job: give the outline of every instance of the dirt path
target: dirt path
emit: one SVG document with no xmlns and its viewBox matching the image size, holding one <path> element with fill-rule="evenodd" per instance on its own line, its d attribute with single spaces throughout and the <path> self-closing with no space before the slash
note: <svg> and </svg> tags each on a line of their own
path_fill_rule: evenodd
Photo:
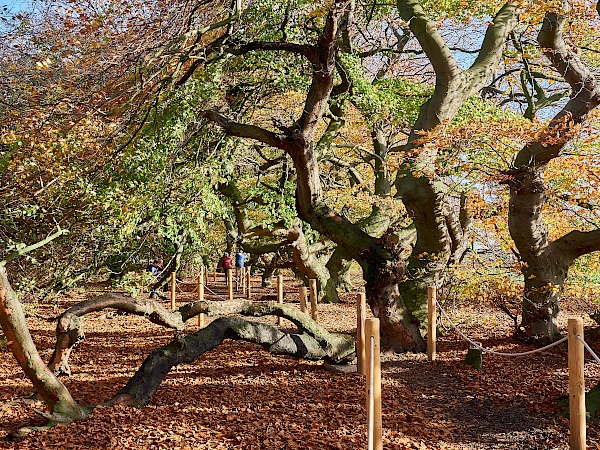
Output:
<svg viewBox="0 0 600 450">
<path fill-rule="evenodd" d="M 38 449 L 42 448 L 191 449 L 362 449 L 366 447 L 366 417 L 364 403 L 364 379 L 356 374 L 334 374 L 323 369 L 322 364 L 271 356 L 255 345 L 229 341 L 193 363 L 173 370 L 148 406 L 141 409 L 97 407 L 88 420 L 34 435 L 19 443 L 0 443 L 0 448 Z M 382 355 L 384 449 L 568 449 L 568 421 L 557 415 L 556 401 L 567 393 L 566 349 L 558 348 L 526 358 L 506 358 L 484 355 L 484 370 L 478 371 L 462 364 L 467 346 L 453 332 L 439 338 L 439 360 L 430 364 L 422 354 Z M 67 384 L 78 401 L 84 404 L 100 403 L 110 398 L 132 375 L 148 353 L 158 346 L 169 342 L 173 334 L 138 317 L 95 314 L 85 320 L 86 340 L 75 349 L 71 358 L 73 373 Z M 513 343 L 504 318 L 493 312 L 451 311 L 457 320 L 464 322 L 463 329 L 485 345 L 504 351 L 520 351 L 526 348 Z M 0 363 L 0 402 L 28 396 L 32 389 L 6 347 L 2 347 Z M 352 333 L 355 328 L 355 305 L 350 295 L 344 304 L 322 305 L 318 316 L 329 330 Z M 42 423 L 31 406 L 21 405 L 0 410 L 0 434 L 20 426 Z M 49 358 L 54 341 L 53 324 L 39 319 L 30 319 L 29 323 L 36 342 L 45 358 Z M 34 311 L 39 314 L 56 314 L 91 293 L 83 293 L 61 298 L 59 308 L 39 304 Z M 593 424 L 588 427 L 588 445 L 593 449 L 600 441 L 600 426 Z M 585 365 L 589 390 L 600 378 L 600 371 L 591 363 Z M 285 301 L 297 304 L 297 295 L 288 288 Z M 194 293 L 179 293 L 180 300 L 194 300 Z M 272 295 L 272 291 L 255 289 L 255 296 Z M 192 332 L 198 328 L 193 319 L 185 331 Z M 220 295 L 224 287 L 208 285 Z M 600 348 L 600 343 L 591 341 L 592 348 Z"/>
</svg>

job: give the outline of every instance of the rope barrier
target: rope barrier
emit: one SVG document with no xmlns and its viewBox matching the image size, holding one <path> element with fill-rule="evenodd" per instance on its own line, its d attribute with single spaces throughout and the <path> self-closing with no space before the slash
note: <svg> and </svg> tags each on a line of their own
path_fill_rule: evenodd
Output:
<svg viewBox="0 0 600 450">
<path fill-rule="evenodd" d="M 228 298 L 219 294 L 218 294 L 211 289 L 204 283 L 202 283 L 205 289 L 207 290 L 213 295 L 224 300 L 229 300 Z M 185 293 L 179 286 L 181 284 L 187 285 L 191 285 L 196 284 L 192 281 L 193 282 L 180 281 L 176 280 L 176 286 L 179 290 L 180 292 Z"/>
<path fill-rule="evenodd" d="M 525 356 L 544 351 L 561 343 L 569 339 L 566 336 L 559 340 L 546 346 L 533 350 L 524 352 L 512 353 L 498 352 L 484 347 L 479 343 L 474 341 L 467 336 L 459 330 L 457 326 L 453 323 L 440 304 L 436 299 L 436 303 L 442 314 L 448 322 L 461 338 L 470 344 L 475 348 L 480 350 L 484 352 L 500 356 L 512 356 L 516 357 Z"/>
<path fill-rule="evenodd" d="M 213 295 L 219 297 L 217 298 L 221 298 L 225 300 L 229 300 L 228 298 L 223 296 L 219 294 L 218 294 L 212 290 L 206 285 L 204 284 L 206 290 L 207 290 L 213 294 Z"/>
<path fill-rule="evenodd" d="M 595 360 L 599 365 L 600 363 L 600 359 L 587 343 L 585 341 L 581 336 L 577 336 L 578 340 L 582 342 L 584 346 L 591 355 Z"/>
</svg>

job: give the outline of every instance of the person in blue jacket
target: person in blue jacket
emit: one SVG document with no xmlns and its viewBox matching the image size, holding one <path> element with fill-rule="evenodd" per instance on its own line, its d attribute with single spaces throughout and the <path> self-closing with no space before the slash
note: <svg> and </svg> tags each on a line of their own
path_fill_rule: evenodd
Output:
<svg viewBox="0 0 600 450">
<path fill-rule="evenodd" d="M 248 255 L 246 254 L 241 250 L 240 250 L 235 254 L 236 276 L 240 277 L 244 275 L 245 260 L 246 260 Z"/>
</svg>

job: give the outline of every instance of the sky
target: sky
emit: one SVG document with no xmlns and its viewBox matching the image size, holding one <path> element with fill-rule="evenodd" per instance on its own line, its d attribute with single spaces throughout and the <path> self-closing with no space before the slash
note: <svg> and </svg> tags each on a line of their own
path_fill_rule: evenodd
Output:
<svg viewBox="0 0 600 450">
<path fill-rule="evenodd" d="M 32 2 L 36 0 L 0 0 L 0 18 L 8 18 L 17 13 L 25 10 L 30 9 Z"/>
</svg>

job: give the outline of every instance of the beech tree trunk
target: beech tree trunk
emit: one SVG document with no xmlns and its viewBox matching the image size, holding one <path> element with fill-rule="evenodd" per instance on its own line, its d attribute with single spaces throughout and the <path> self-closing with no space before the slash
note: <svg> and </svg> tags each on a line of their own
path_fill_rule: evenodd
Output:
<svg viewBox="0 0 600 450">
<path fill-rule="evenodd" d="M 174 312 L 170 312 L 153 300 L 137 299 L 116 294 L 104 294 L 71 307 L 61 315 L 57 329 L 57 351 L 53 357 L 54 362 L 66 363 L 70 351 L 83 337 L 81 318 L 87 313 L 112 308 L 148 317 L 152 322 L 181 330 L 185 321 L 200 313 L 234 313 L 252 316 L 276 315 L 290 320 L 298 329 L 298 333 L 285 333 L 274 327 L 260 323 L 255 323 L 236 317 L 224 317 L 216 320 L 196 333 L 184 337 L 179 335 L 168 345 L 154 351 L 146 360 L 134 376 L 110 403 L 122 403 L 135 406 L 144 406 L 149 400 L 173 365 L 189 363 L 207 351 L 216 347 L 226 338 L 239 339 L 259 344 L 273 354 L 285 354 L 313 360 L 323 359 L 338 363 L 350 362 L 356 357 L 354 338 L 348 335 L 330 333 L 314 322 L 311 318 L 294 307 L 275 303 L 254 304 L 246 301 L 214 302 L 203 301 L 184 305 Z M 80 406 L 75 402 L 66 388 L 41 359 L 29 333 L 21 306 L 8 281 L 4 266 L 0 264 L 0 323 L 11 350 L 28 377 L 32 381 L 36 392 L 48 406 L 50 414 L 45 415 L 49 420 L 48 426 L 40 427 L 24 427 L 11 434 L 11 438 L 18 439 L 32 431 L 48 428 L 58 423 L 69 423 L 75 420 L 84 419 L 93 408 Z"/>
<path fill-rule="evenodd" d="M 547 13 L 538 36 L 538 42 L 556 70 L 572 88 L 573 96 L 556 116 L 550 121 L 546 130 L 540 134 L 539 139 L 523 147 L 515 159 L 514 168 L 507 172 L 510 190 L 509 225 L 510 232 L 523 262 L 522 268 L 525 284 L 522 312 L 522 324 L 527 338 L 543 343 L 557 340 L 560 336 L 557 326 L 557 318 L 560 308 L 560 298 L 569 268 L 577 257 L 600 249 L 600 230 L 580 231 L 575 230 L 554 241 L 548 239 L 548 226 L 542 215 L 547 196 L 544 178 L 545 171 L 549 162 L 561 156 L 564 148 L 571 138 L 575 126 L 585 122 L 590 112 L 600 104 L 600 88 L 594 75 L 565 41 L 562 32 L 568 14 L 568 4 L 564 3 L 564 11 Z"/>
<path fill-rule="evenodd" d="M 444 122 L 452 119 L 467 99 L 480 91 L 491 77 L 501 58 L 507 36 L 517 24 L 518 12 L 514 4 L 507 3 L 499 11 L 487 31 L 478 56 L 470 68 L 466 70 L 461 69 L 417 0 L 398 0 L 398 10 L 423 48 L 435 70 L 436 84 L 432 97 L 421 107 L 418 119 L 413 126 L 405 152 L 418 151 L 409 168 L 399 172 L 396 181 L 397 191 L 414 223 L 417 235 L 417 240 L 408 262 L 406 278 L 399 285 L 399 292 L 414 319 L 422 324 L 426 324 L 427 287 L 443 285 L 445 271 L 448 265 L 459 261 L 466 247 L 466 234 L 467 222 L 459 219 L 464 216 L 464 209 L 458 210 L 448 195 L 446 187 L 436 174 L 438 150 L 434 144 L 427 144 L 416 147 L 414 143 L 422 131 L 432 131 Z"/>
<path fill-rule="evenodd" d="M 81 419 L 87 417 L 87 411 L 76 403 L 67 389 L 63 384 L 46 365 L 41 358 L 28 330 L 21 305 L 7 278 L 5 267 L 0 264 L 0 324 L 12 353 L 27 376 L 31 381 L 36 392 L 48 407 L 50 414 L 47 416 L 51 423 L 67 423 L 77 419 Z"/>
<path fill-rule="evenodd" d="M 119 392 L 112 402 L 140 407 L 147 404 L 158 387 L 173 366 L 192 362 L 204 353 L 216 347 L 226 339 L 239 339 L 261 345 L 272 354 L 285 354 L 311 360 L 331 359 L 337 362 L 349 361 L 355 357 L 354 342 L 346 337 L 333 337 L 324 345 L 308 333 L 292 334 L 285 333 L 270 325 L 250 322 L 240 318 L 226 317 L 216 320 L 198 332 L 182 337 L 177 337 L 169 344 L 154 351 L 144 362 L 138 371 Z"/>
<path fill-rule="evenodd" d="M 184 329 L 186 321 L 201 313 L 211 316 L 236 314 L 257 317 L 268 315 L 274 315 L 285 318 L 293 323 L 298 329 L 300 335 L 313 339 L 323 348 L 319 350 L 314 349 L 302 357 L 319 359 L 326 358 L 337 362 L 346 361 L 351 358 L 354 342 L 350 336 L 346 335 L 330 333 L 316 323 L 311 318 L 294 307 L 273 302 L 254 303 L 247 301 L 199 301 L 183 305 L 175 311 L 169 311 L 159 303 L 151 299 L 134 298 L 112 293 L 106 293 L 75 305 L 63 312 L 58 320 L 56 332 L 57 336 L 56 346 L 49 365 L 58 374 L 71 375 L 68 359 L 73 348 L 84 339 L 83 324 L 83 317 L 89 313 L 110 309 L 145 317 L 153 323 L 180 331 Z M 203 349 L 198 355 L 221 343 L 210 338 L 211 342 L 200 344 L 196 343 L 198 349 Z M 289 345 L 284 348 L 286 354 L 298 355 L 299 349 L 293 351 Z M 243 339 L 258 343 L 267 343 L 247 339 L 237 332 L 235 339 Z M 240 327 L 240 322 L 226 322 L 233 327 Z M 279 336 L 283 336 L 276 328 L 269 333 Z"/>
</svg>

